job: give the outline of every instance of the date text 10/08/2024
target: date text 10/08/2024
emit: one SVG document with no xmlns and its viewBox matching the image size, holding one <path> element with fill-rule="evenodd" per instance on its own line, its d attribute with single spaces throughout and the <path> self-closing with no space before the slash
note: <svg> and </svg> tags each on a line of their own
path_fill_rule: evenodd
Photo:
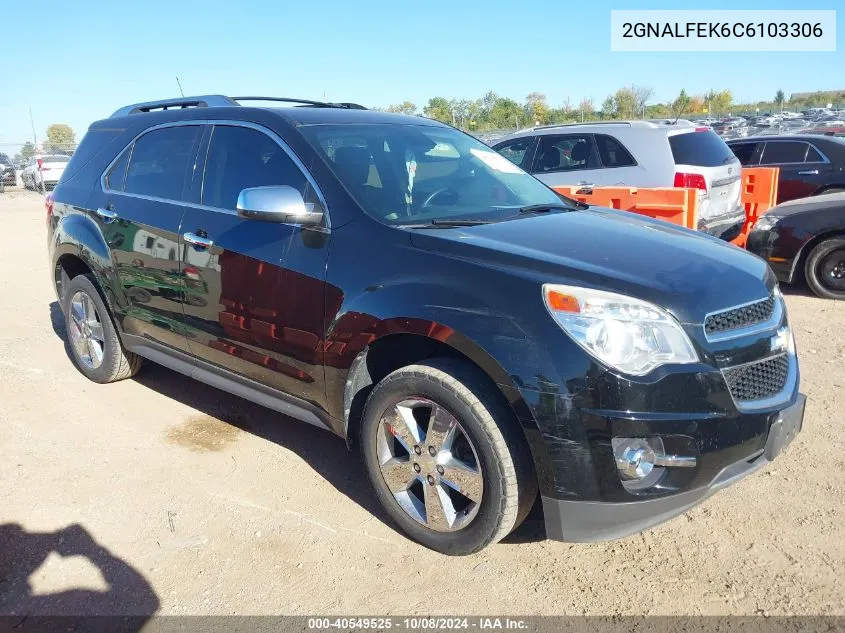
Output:
<svg viewBox="0 0 845 633">
<path fill-rule="evenodd" d="M 442 617 L 407 617 L 399 618 L 381 617 L 373 618 L 351 617 L 349 618 L 309 618 L 307 625 L 309 630 L 329 630 L 333 629 L 352 630 L 387 630 L 394 629 L 402 631 L 436 630 L 525 630 L 529 628 L 527 622 L 521 619 L 492 617 L 479 617 L 475 618 L 457 617 L 452 618 Z"/>
</svg>

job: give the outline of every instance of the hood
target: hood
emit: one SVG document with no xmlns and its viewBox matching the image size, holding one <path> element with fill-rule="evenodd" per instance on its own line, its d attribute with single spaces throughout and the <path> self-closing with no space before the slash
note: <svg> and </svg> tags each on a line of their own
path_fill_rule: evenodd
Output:
<svg viewBox="0 0 845 633">
<path fill-rule="evenodd" d="M 823 194 L 807 198 L 801 198 L 782 203 L 768 210 L 766 214 L 771 214 L 772 216 L 783 217 L 806 213 L 838 209 L 845 211 L 845 192 Z"/>
<path fill-rule="evenodd" d="M 649 301 L 668 310 L 682 323 L 702 323 L 706 314 L 766 297 L 775 283 L 766 263 L 762 259 L 716 238 L 630 213 L 592 207 L 588 210 L 539 215 L 474 227 L 414 230 L 411 239 L 414 245 L 427 251 L 507 269 L 542 283 L 561 283 L 591 287 L 629 295 Z"/>
</svg>

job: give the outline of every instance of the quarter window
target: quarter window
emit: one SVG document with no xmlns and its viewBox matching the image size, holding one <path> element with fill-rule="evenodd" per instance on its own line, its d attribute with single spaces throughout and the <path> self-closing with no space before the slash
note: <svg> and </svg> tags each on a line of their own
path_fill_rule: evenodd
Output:
<svg viewBox="0 0 845 633">
<path fill-rule="evenodd" d="M 813 146 L 809 145 L 805 162 L 824 162 L 824 158 L 822 156 Z"/>
<path fill-rule="evenodd" d="M 192 125 L 188 126 L 169 127 L 151 131 L 140 137 L 135 143 L 126 177 L 125 192 L 147 195 L 172 200 L 181 200 L 186 177 L 193 153 L 193 147 L 202 126 Z"/>
<path fill-rule="evenodd" d="M 124 150 L 107 174 L 105 180 L 106 188 L 116 191 L 123 191 L 125 182 L 127 167 L 132 148 L 132 145 Z"/>
<path fill-rule="evenodd" d="M 277 185 L 291 186 L 307 199 L 309 195 L 307 179 L 281 146 L 265 134 L 253 129 L 235 126 L 219 125 L 213 129 L 205 170 L 202 198 L 202 204 L 224 209 L 235 210 L 238 197 L 243 188 Z"/>
<path fill-rule="evenodd" d="M 636 164 L 635 160 L 622 144 L 616 139 L 607 135 L 597 134 L 595 137 L 597 147 L 602 163 L 604 167 L 623 167 L 632 166 Z"/>
</svg>

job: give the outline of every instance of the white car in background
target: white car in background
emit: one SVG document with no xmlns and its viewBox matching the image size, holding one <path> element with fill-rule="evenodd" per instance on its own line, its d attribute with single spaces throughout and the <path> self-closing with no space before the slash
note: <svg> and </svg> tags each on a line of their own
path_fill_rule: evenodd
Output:
<svg viewBox="0 0 845 633">
<path fill-rule="evenodd" d="M 30 158 L 22 173 L 22 181 L 25 188 L 39 190 L 50 190 L 55 187 L 62 175 L 67 164 L 70 160 L 70 156 L 64 155 L 43 155 Z"/>
<path fill-rule="evenodd" d="M 741 165 L 723 139 L 708 126 L 697 126 L 689 120 L 601 122 L 539 127 L 522 131 L 499 140 L 492 147 L 506 158 L 551 187 L 569 185 L 643 187 L 683 187 L 698 189 L 699 229 L 729 241 L 739 234 L 745 219 L 744 209 L 741 205 Z"/>
</svg>

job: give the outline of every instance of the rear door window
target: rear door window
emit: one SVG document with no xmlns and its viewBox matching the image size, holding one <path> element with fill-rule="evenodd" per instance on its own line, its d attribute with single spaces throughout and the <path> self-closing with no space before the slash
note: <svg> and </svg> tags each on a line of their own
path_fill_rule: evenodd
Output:
<svg viewBox="0 0 845 633">
<path fill-rule="evenodd" d="M 150 131 L 136 140 L 127 172 L 124 192 L 146 195 L 169 200 L 182 201 L 184 187 L 194 151 L 194 146 L 203 126 L 197 125 L 183 125 Z"/>
<path fill-rule="evenodd" d="M 669 136 L 669 142 L 675 163 L 681 165 L 688 165 L 704 167 L 712 167 L 725 165 L 736 160 L 734 154 L 721 137 L 709 128 L 705 131 L 686 132 Z"/>
<path fill-rule="evenodd" d="M 761 162 L 761 164 L 773 164 L 802 163 L 805 161 L 809 147 L 807 143 L 795 141 L 770 141 L 766 143 Z"/>
<path fill-rule="evenodd" d="M 598 159 L 593 147 L 593 139 L 591 134 L 574 134 L 572 135 L 543 135 L 539 137 L 538 146 L 533 169 L 533 173 L 544 173 L 583 170 L 599 168 Z"/>
<path fill-rule="evenodd" d="M 516 165 L 527 171 L 530 167 L 534 152 L 535 138 L 530 136 L 511 140 L 493 146 L 496 151 Z"/>
<path fill-rule="evenodd" d="M 628 151 L 616 138 L 607 135 L 599 134 L 595 134 L 595 141 L 603 167 L 624 167 L 636 165 L 636 161 Z"/>
</svg>

